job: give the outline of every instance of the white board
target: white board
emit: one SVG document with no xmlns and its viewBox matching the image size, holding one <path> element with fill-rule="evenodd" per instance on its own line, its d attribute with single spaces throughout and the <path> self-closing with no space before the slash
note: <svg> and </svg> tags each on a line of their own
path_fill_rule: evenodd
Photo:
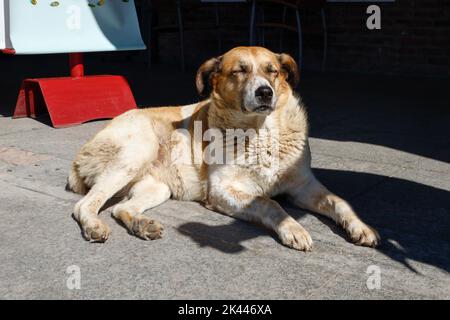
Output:
<svg viewBox="0 0 450 320">
<path fill-rule="evenodd" d="M 5 26 L 4 9 L 3 5 L 4 6 L 3 0 L 0 0 L 0 49 L 4 49 L 6 48 L 5 37 L 6 33 Z"/>
<path fill-rule="evenodd" d="M 4 0 L 0 0 L 0 50 L 2 49 L 11 48 L 11 44 L 9 40 L 9 8 L 5 7 L 9 4 Z"/>
<path fill-rule="evenodd" d="M 10 44 L 17 54 L 36 54 L 82 52 L 90 52 L 146 49 L 141 37 L 134 1 L 110 0 L 105 0 L 103 5 L 99 6 L 99 0 L 36 0 L 34 5 L 31 0 L 0 0 L 3 5 L 4 17 L 9 16 L 9 21 L 0 22 L 0 29 L 3 24 L 4 42 L 9 36 Z M 8 43 L 2 44 L 7 47 Z"/>
</svg>

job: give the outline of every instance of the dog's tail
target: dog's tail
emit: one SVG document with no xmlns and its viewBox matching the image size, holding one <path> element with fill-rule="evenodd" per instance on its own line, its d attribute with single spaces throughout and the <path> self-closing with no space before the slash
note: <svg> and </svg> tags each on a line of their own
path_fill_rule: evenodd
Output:
<svg viewBox="0 0 450 320">
<path fill-rule="evenodd" d="M 75 164 L 73 164 L 72 167 L 71 171 L 67 180 L 66 189 L 67 191 L 71 191 L 75 193 L 82 194 L 84 194 L 83 195 L 87 193 L 88 189 L 83 180 L 80 176 Z"/>
</svg>

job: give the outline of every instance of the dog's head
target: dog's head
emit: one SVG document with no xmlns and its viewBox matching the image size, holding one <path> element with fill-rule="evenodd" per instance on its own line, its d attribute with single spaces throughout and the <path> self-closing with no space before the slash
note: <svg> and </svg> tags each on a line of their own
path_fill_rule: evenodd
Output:
<svg viewBox="0 0 450 320">
<path fill-rule="evenodd" d="M 276 108 L 278 99 L 297 85 L 299 78 L 299 73 L 297 65 L 292 57 L 286 54 L 276 54 L 262 47 L 238 47 L 231 50 L 222 56 L 211 59 L 202 64 L 197 73 L 196 82 L 198 93 L 204 97 L 210 92 L 216 98 L 221 100 L 227 107 L 242 111 L 247 114 L 258 114 L 265 115 L 269 114 Z"/>
</svg>

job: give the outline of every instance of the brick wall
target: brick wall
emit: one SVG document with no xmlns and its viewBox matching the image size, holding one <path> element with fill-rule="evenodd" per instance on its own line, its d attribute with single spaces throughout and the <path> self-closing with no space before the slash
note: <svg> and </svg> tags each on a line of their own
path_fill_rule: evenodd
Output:
<svg viewBox="0 0 450 320">
<path fill-rule="evenodd" d="M 360 71 L 402 74 L 450 75 L 450 0 L 399 0 L 394 4 L 380 4 L 381 10 L 381 30 L 368 31 L 365 25 L 365 5 L 330 5 L 328 9 L 330 24 L 330 43 L 329 62 L 331 68 Z"/>
<path fill-rule="evenodd" d="M 450 0 L 398 0 L 394 3 L 378 3 L 381 9 L 381 30 L 368 30 L 366 26 L 366 9 L 369 4 L 329 3 L 326 9 L 328 28 L 328 50 L 327 69 L 332 70 L 368 73 L 426 75 L 450 76 Z M 223 43 L 222 52 L 235 46 L 248 44 L 248 31 L 249 11 L 245 5 L 227 5 L 221 9 L 221 20 L 224 25 L 231 25 L 222 34 Z M 304 10 L 301 15 L 304 34 L 304 52 L 303 69 L 320 69 L 322 51 L 321 22 L 319 13 L 315 10 Z M 189 64 L 195 66 L 218 52 L 216 34 L 213 30 L 186 32 L 186 57 Z M 176 62 L 179 58 L 178 35 L 173 34 L 162 34 L 159 38 L 159 57 L 165 62 Z M 203 25 L 207 22 L 214 24 L 214 10 L 210 8 L 184 13 L 185 24 Z M 172 1 L 163 1 L 159 8 L 159 23 L 175 22 L 175 8 Z M 295 34 L 285 33 L 283 50 L 296 56 L 297 41 Z M 279 51 L 279 43 L 280 35 L 278 31 L 266 31 L 266 46 L 275 51 Z M 265 6 L 266 20 L 275 20 L 281 18 L 281 8 L 274 6 Z M 294 15 L 289 15 L 287 20 L 295 25 Z M 186 6 L 199 1 L 184 0 Z"/>
</svg>

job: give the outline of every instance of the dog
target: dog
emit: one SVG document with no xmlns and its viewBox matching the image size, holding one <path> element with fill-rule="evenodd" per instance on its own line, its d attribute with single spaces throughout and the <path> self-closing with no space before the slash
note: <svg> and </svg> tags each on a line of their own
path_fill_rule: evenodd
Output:
<svg viewBox="0 0 450 320">
<path fill-rule="evenodd" d="M 110 234 L 109 226 L 98 217 L 99 211 L 111 197 L 120 197 L 124 199 L 113 207 L 112 215 L 127 228 L 130 233 L 146 240 L 161 238 L 163 228 L 160 223 L 143 214 L 146 210 L 156 207 L 171 198 L 179 200 L 200 202 L 210 209 L 229 216 L 259 224 L 274 231 L 283 245 L 302 251 L 311 251 L 313 242 L 309 233 L 272 198 L 283 193 L 297 206 L 331 218 L 345 229 L 353 243 L 374 248 L 379 242 L 379 234 L 362 221 L 347 202 L 331 192 L 316 179 L 311 169 L 311 159 L 308 137 L 307 115 L 301 99 L 293 92 L 299 80 L 299 71 L 293 58 L 287 54 L 277 54 L 261 47 L 237 47 L 218 57 L 212 58 L 201 65 L 196 76 L 196 87 L 203 100 L 188 106 L 135 109 L 118 116 L 81 148 L 73 163 L 68 180 L 68 190 L 85 195 L 74 207 L 74 218 L 78 221 L 87 240 L 95 242 L 105 242 Z M 211 161 L 211 146 L 215 146 L 219 160 L 223 160 L 222 148 L 232 146 L 230 162 Z M 254 134 L 245 136 L 239 152 L 234 149 L 237 140 L 251 130 Z M 269 161 L 254 161 L 263 154 L 269 157 Z M 218 135 L 233 132 L 232 139 Z M 196 133 L 201 139 L 188 138 Z M 251 161 L 237 162 L 237 158 Z"/>
</svg>

